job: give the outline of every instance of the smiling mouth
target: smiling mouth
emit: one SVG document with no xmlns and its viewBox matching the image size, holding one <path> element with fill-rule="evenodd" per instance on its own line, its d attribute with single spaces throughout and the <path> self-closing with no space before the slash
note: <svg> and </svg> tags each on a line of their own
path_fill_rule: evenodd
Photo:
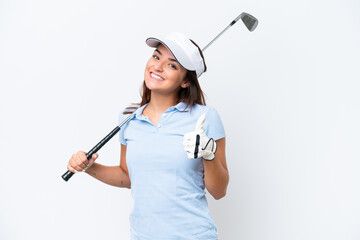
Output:
<svg viewBox="0 0 360 240">
<path fill-rule="evenodd" d="M 163 81 L 164 80 L 161 76 L 157 75 L 152 72 L 150 74 L 151 77 L 157 80 Z"/>
</svg>

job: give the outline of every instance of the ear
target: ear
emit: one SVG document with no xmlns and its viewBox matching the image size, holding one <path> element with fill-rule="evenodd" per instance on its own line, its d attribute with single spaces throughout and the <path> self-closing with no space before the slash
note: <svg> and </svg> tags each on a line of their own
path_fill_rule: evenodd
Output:
<svg viewBox="0 0 360 240">
<path fill-rule="evenodd" d="M 181 85 L 182 88 L 186 88 L 189 87 L 190 83 L 189 81 L 185 80 Z"/>
</svg>

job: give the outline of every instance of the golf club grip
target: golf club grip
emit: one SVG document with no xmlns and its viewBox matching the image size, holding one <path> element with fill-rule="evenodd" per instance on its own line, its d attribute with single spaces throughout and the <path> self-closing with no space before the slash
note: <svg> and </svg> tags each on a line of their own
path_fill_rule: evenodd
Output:
<svg viewBox="0 0 360 240">
<path fill-rule="evenodd" d="M 91 159 L 91 156 L 98 151 L 121 129 L 119 128 L 121 127 L 117 126 L 105 137 L 96 145 L 86 154 L 86 156 L 88 160 Z M 62 175 L 63 180 L 68 181 L 74 174 L 74 173 L 68 170 L 67 172 Z"/>
</svg>

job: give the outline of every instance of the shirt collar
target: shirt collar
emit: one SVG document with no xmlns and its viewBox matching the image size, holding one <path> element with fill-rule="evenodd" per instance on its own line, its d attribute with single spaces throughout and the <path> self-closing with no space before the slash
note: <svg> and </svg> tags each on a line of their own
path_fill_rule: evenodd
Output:
<svg viewBox="0 0 360 240">
<path fill-rule="evenodd" d="M 145 117 L 142 115 L 144 108 L 149 104 L 147 103 L 137 109 L 135 112 L 135 116 L 140 119 L 142 119 Z"/>
<path fill-rule="evenodd" d="M 191 106 L 186 106 L 188 105 L 184 102 L 179 102 L 178 104 L 172 107 L 173 108 L 179 110 L 177 111 L 188 112 L 190 107 Z"/>
<path fill-rule="evenodd" d="M 184 102 L 179 102 L 178 104 L 167 109 L 165 112 L 170 112 L 175 110 L 183 112 L 188 112 L 190 107 L 188 106 L 187 108 L 187 104 Z M 147 103 L 137 109 L 135 114 L 137 118 L 141 119 L 144 118 L 143 113 L 142 115 L 144 108 L 149 104 Z"/>
</svg>

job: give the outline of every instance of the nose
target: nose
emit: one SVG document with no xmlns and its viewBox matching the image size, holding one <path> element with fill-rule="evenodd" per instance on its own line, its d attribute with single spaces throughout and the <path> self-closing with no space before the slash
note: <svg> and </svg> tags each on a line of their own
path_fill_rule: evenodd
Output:
<svg viewBox="0 0 360 240">
<path fill-rule="evenodd" d="M 155 70 L 161 72 L 163 71 L 163 62 L 161 61 L 157 61 L 155 65 L 154 66 Z"/>
</svg>

